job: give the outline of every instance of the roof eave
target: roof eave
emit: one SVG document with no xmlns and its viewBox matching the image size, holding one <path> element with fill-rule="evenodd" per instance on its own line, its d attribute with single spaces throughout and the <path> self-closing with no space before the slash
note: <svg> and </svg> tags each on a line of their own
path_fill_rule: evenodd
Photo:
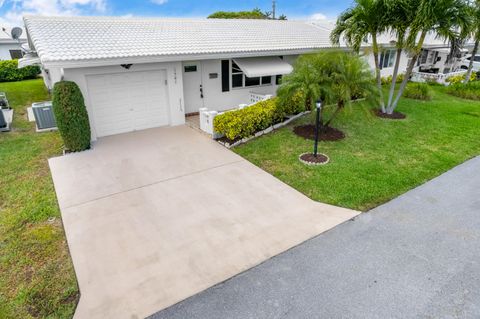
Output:
<svg viewBox="0 0 480 319">
<path fill-rule="evenodd" d="M 203 54 L 188 54 L 170 55 L 156 56 L 134 57 L 113 58 L 105 59 L 74 60 L 68 61 L 46 61 L 42 62 L 43 66 L 48 69 L 51 68 L 80 68 L 106 66 L 125 64 L 138 64 L 151 63 L 172 62 L 176 62 L 198 60 L 224 59 L 248 57 L 269 56 L 295 55 L 299 54 L 303 54 L 316 51 L 322 49 L 327 49 L 330 47 L 317 47 L 315 48 L 292 49 L 286 50 L 270 50 L 262 51 L 240 52 L 215 53 Z"/>
</svg>

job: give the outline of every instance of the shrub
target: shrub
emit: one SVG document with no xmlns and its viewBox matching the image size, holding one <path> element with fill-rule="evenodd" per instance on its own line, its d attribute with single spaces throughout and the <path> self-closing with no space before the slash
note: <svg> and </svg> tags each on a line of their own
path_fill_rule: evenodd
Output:
<svg viewBox="0 0 480 319">
<path fill-rule="evenodd" d="M 298 93 L 293 94 L 293 96 L 285 95 L 286 96 L 281 95 L 276 99 L 277 101 L 278 106 L 285 115 L 292 115 L 300 113 L 305 111 L 305 106 L 304 99 L 301 93 L 297 92 Z"/>
<path fill-rule="evenodd" d="M 381 81 L 382 85 L 386 85 L 391 84 L 393 77 L 391 74 L 390 76 L 384 77 L 381 78 Z M 396 84 L 401 83 L 404 79 L 405 75 L 402 73 L 397 75 Z"/>
<path fill-rule="evenodd" d="M 410 82 L 412 83 L 408 83 L 405 89 L 404 94 L 405 97 L 414 99 L 423 100 L 431 100 L 432 96 L 431 89 L 428 84 L 424 83 L 414 83 Z"/>
<path fill-rule="evenodd" d="M 90 140 L 91 136 L 88 115 L 82 94 L 76 83 L 68 81 L 62 81 L 55 84 L 53 90 L 53 109 L 59 131 L 63 139 L 66 148 L 71 151 L 82 151 L 90 147 Z"/>
<path fill-rule="evenodd" d="M 283 119 L 285 114 L 283 110 L 278 106 L 276 97 L 268 100 L 259 102 L 253 105 L 240 110 L 229 111 L 219 115 L 214 118 L 214 130 L 219 133 L 224 134 L 228 139 L 233 140 L 240 138 L 245 138 L 253 135 L 257 132 L 267 128 L 279 122 Z"/>
<path fill-rule="evenodd" d="M 462 83 L 466 78 L 466 74 L 459 74 L 461 75 L 457 75 L 449 77 L 445 80 L 448 83 L 453 84 Z M 470 77 L 470 81 L 472 81 L 476 80 L 477 76 L 475 72 L 474 74 L 473 71 Z"/>
<path fill-rule="evenodd" d="M 447 87 L 446 89 L 449 94 L 462 98 L 474 100 L 480 100 L 480 81 L 472 81 L 474 82 L 469 82 L 466 84 L 460 82 L 460 83 L 453 84 Z"/>
<path fill-rule="evenodd" d="M 40 68 L 37 66 L 27 66 L 23 68 L 18 69 L 18 60 L 6 60 L 4 61 L 0 61 L 0 82 L 4 82 L 19 81 L 29 79 L 33 79 L 37 77 L 40 73 Z"/>
</svg>

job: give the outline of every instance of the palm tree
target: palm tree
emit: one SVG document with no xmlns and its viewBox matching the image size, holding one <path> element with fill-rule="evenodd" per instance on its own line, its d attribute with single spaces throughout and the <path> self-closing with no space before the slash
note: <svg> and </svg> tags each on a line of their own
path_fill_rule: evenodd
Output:
<svg viewBox="0 0 480 319">
<path fill-rule="evenodd" d="M 397 39 L 395 44 L 397 52 L 392 77 L 392 82 L 390 87 L 387 105 L 387 109 L 391 107 L 393 100 L 396 85 L 401 57 L 406 45 L 406 37 L 408 29 L 414 16 L 415 8 L 415 1 L 407 0 L 385 0 L 386 13 L 386 24 L 388 25 L 388 29 Z"/>
<path fill-rule="evenodd" d="M 465 83 L 469 83 L 473 69 L 474 58 L 478 52 L 479 45 L 480 39 L 480 0 L 473 0 L 471 4 L 471 8 L 472 22 L 472 29 L 467 34 L 473 38 L 475 42 L 470 61 L 467 74 L 466 73 Z"/>
<path fill-rule="evenodd" d="M 382 33 L 387 29 L 386 18 L 385 14 L 387 10 L 384 0 L 355 0 L 355 5 L 342 13 L 337 20 L 336 26 L 331 34 L 331 40 L 334 44 L 339 45 L 342 38 L 346 41 L 348 45 L 354 49 L 354 51 L 358 53 L 362 44 L 370 37 L 372 40 L 372 47 L 374 59 L 376 80 L 380 97 L 380 104 L 382 112 L 385 112 L 385 107 L 383 97 L 381 81 L 381 75 L 379 61 L 379 53 L 380 49 L 377 40 L 377 36 Z"/>
<path fill-rule="evenodd" d="M 460 30 L 470 30 L 471 18 L 468 5 L 464 0 L 412 0 L 415 5 L 415 14 L 409 27 L 409 33 L 407 37 L 407 45 L 410 50 L 410 58 L 405 76 L 395 99 L 391 105 L 387 109 L 387 114 L 392 114 L 397 106 L 400 99 L 405 89 L 407 83 L 420 54 L 426 37 L 428 33 L 433 32 L 439 37 L 447 40 L 451 40 L 461 38 Z"/>
<path fill-rule="evenodd" d="M 309 55 L 305 55 L 300 57 L 295 64 L 293 72 L 282 79 L 282 83 L 278 91 L 278 95 L 279 99 L 288 99 L 296 95 L 301 95 L 305 104 L 307 109 L 311 108 L 315 105 L 315 101 L 320 98 L 325 105 L 335 105 L 335 109 L 328 119 L 323 116 L 321 125 L 323 130 L 329 127 L 332 122 L 336 117 L 345 107 L 350 106 L 353 98 L 363 97 L 367 102 L 367 106 L 378 103 L 379 96 L 377 87 L 374 83 L 374 78 L 368 63 L 356 54 L 339 51 L 330 51 Z"/>
</svg>

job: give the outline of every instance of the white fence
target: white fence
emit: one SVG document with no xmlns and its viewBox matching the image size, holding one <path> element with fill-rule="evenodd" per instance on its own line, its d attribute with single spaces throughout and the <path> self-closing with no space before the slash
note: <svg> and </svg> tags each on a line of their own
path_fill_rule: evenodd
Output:
<svg viewBox="0 0 480 319">
<path fill-rule="evenodd" d="M 199 111 L 200 129 L 208 134 L 212 135 L 213 138 L 221 137 L 214 132 L 213 125 L 214 118 L 218 115 L 225 112 L 221 112 L 210 110 L 207 108 L 200 108 Z M 231 111 L 241 109 L 250 106 L 259 102 L 267 100 L 273 97 L 273 95 L 267 94 L 263 94 L 252 92 L 250 92 L 250 97 L 249 104 L 241 104 L 236 108 L 228 111 Z"/>
<path fill-rule="evenodd" d="M 442 73 L 436 74 L 432 73 L 418 72 L 412 72 L 411 82 L 422 82 L 433 81 L 441 84 L 448 85 L 448 82 L 446 82 L 446 79 L 452 77 L 452 76 L 463 75 L 467 73 L 468 72 L 465 70 L 454 72 L 444 74 Z"/>
</svg>

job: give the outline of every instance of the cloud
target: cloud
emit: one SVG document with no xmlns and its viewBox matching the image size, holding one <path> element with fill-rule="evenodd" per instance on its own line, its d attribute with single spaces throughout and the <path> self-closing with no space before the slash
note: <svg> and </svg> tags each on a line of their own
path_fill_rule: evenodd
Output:
<svg viewBox="0 0 480 319">
<path fill-rule="evenodd" d="M 158 5 L 162 5 L 168 2 L 168 0 L 150 0 L 151 2 Z"/>
<path fill-rule="evenodd" d="M 311 21 L 312 20 L 326 20 L 328 19 L 326 15 L 322 13 L 316 13 L 310 16 Z"/>
<path fill-rule="evenodd" d="M 40 15 L 61 16 L 78 15 L 102 13 L 105 12 L 107 5 L 106 0 L 1 0 L 6 11 L 0 19 L 0 25 L 15 26 L 23 25 L 22 16 L 27 15 Z"/>
</svg>

